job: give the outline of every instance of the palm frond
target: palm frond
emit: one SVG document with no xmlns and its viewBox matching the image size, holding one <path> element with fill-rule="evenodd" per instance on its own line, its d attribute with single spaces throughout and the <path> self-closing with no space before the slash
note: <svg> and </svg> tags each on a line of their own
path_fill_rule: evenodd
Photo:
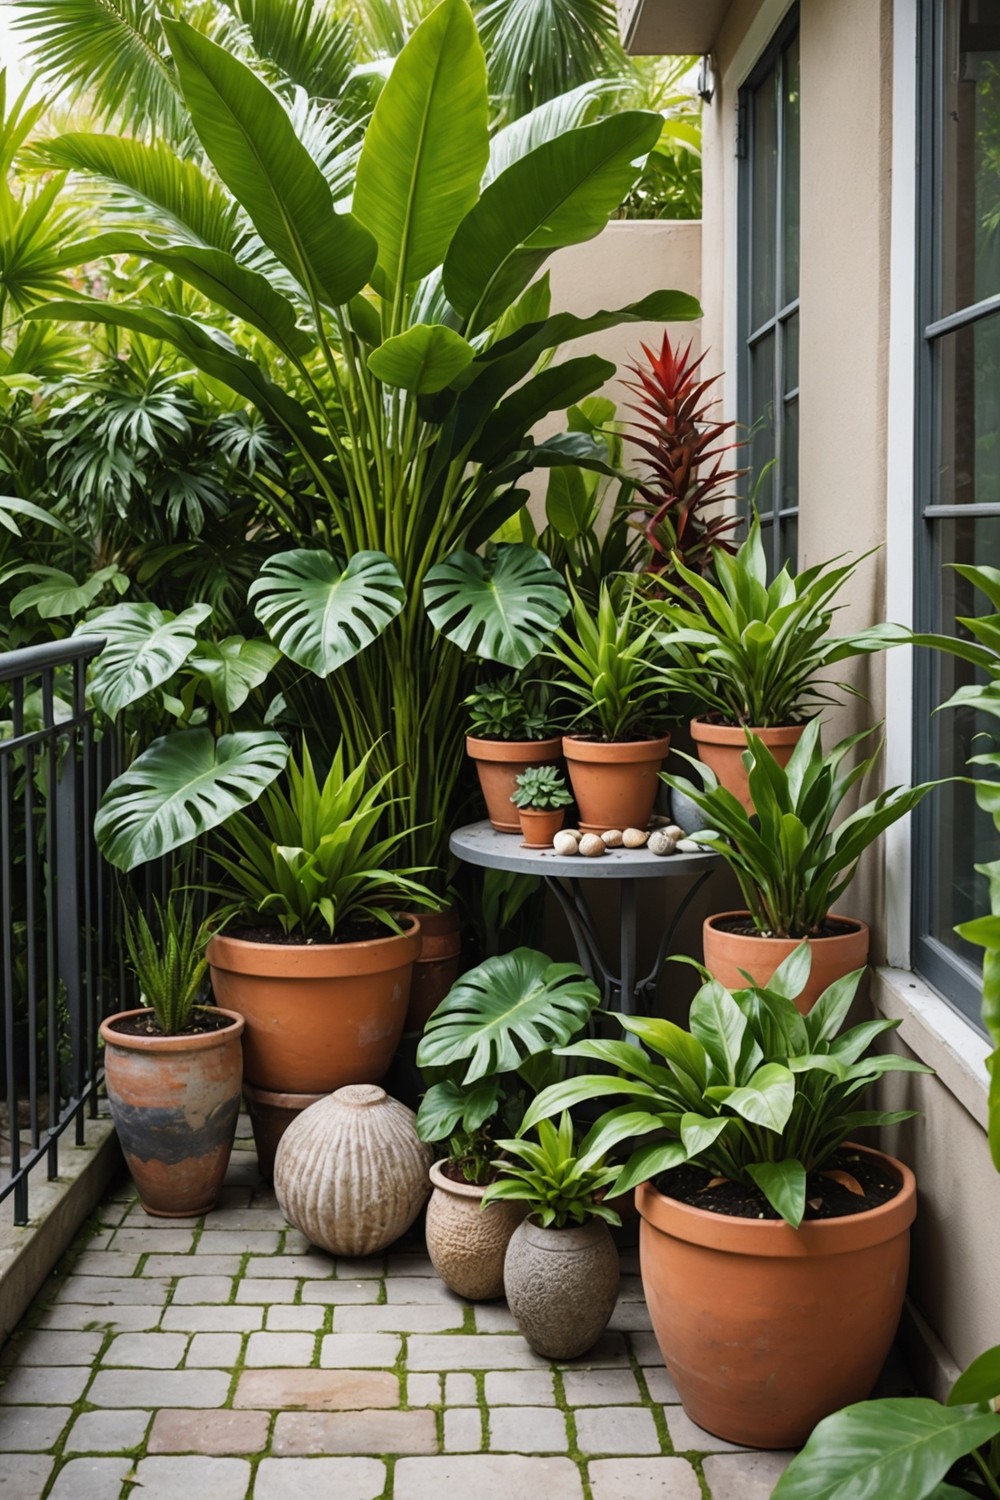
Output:
<svg viewBox="0 0 1000 1500">
<path fill-rule="evenodd" d="M 502 116 L 511 120 L 587 80 L 618 74 L 628 67 L 619 38 L 614 0 L 488 0 L 475 6 L 477 25 L 486 51 L 491 94 L 496 98 Z"/>
<path fill-rule="evenodd" d="M 292 83 L 314 98 L 337 99 L 344 91 L 356 59 L 354 35 L 350 23 L 335 14 L 325 0 L 226 0 L 247 29 L 258 57 L 272 64 Z"/>
</svg>

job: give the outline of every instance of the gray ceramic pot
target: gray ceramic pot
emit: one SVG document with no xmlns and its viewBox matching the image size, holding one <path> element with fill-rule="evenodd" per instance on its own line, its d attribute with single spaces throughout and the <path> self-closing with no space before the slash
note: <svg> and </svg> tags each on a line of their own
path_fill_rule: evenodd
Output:
<svg viewBox="0 0 1000 1500">
<path fill-rule="evenodd" d="M 670 789 L 669 804 L 671 816 L 675 824 L 683 829 L 686 836 L 705 828 L 705 816 L 691 799 L 674 789 Z"/>
<path fill-rule="evenodd" d="M 585 1353 L 603 1333 L 616 1303 L 620 1273 L 618 1252 L 605 1222 L 596 1218 L 582 1226 L 563 1229 L 545 1229 L 526 1219 L 515 1231 L 508 1246 L 504 1264 L 504 1289 L 509 1306 L 522 1335 L 536 1352 L 548 1358 L 569 1359 Z"/>
</svg>

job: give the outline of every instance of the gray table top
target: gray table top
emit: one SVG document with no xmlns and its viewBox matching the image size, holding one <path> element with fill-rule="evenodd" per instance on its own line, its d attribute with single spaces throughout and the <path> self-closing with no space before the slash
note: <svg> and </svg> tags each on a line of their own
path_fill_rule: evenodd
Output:
<svg viewBox="0 0 1000 1500">
<path fill-rule="evenodd" d="M 611 849 L 600 857 L 564 856 L 553 851 L 522 848 L 521 835 L 496 832 L 487 819 L 455 830 L 450 837 L 450 851 L 464 862 L 479 866 L 548 877 L 617 880 L 689 877 L 710 868 L 719 861 L 719 856 L 708 851 L 657 856 L 647 850 Z"/>
</svg>

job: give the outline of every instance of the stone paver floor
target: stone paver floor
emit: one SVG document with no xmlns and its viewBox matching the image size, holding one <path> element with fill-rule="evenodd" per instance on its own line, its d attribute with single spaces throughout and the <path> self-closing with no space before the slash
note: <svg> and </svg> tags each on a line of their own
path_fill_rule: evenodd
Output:
<svg viewBox="0 0 1000 1500">
<path fill-rule="evenodd" d="M 283 1218 L 270 1187 L 261 1181 L 244 1122 L 219 1208 L 201 1220 L 171 1221 L 148 1218 L 127 1186 L 103 1205 L 43 1290 L 33 1310 L 0 1354 L 0 1500 L 435 1500 L 768 1500 L 788 1455 L 740 1452 L 696 1427 L 682 1411 L 651 1332 L 634 1251 L 623 1251 L 622 1291 L 607 1335 L 586 1357 L 555 1365 L 532 1354 L 502 1303 L 469 1305 L 449 1292 L 434 1274 L 417 1234 L 384 1256 L 350 1262 L 314 1249 Z"/>
</svg>

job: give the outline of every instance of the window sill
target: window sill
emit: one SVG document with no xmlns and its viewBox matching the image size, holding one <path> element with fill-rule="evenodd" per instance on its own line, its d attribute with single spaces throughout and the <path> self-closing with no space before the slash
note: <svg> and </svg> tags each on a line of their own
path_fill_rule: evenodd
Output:
<svg viewBox="0 0 1000 1500">
<path fill-rule="evenodd" d="M 986 1061 L 991 1049 L 987 1038 L 957 1012 L 919 976 L 908 970 L 878 966 L 873 973 L 871 997 L 876 1010 L 885 1017 L 900 1020 L 899 1037 L 917 1058 L 932 1068 L 941 1082 L 985 1131 L 988 1123 L 987 1099 L 989 1082 Z"/>
</svg>

